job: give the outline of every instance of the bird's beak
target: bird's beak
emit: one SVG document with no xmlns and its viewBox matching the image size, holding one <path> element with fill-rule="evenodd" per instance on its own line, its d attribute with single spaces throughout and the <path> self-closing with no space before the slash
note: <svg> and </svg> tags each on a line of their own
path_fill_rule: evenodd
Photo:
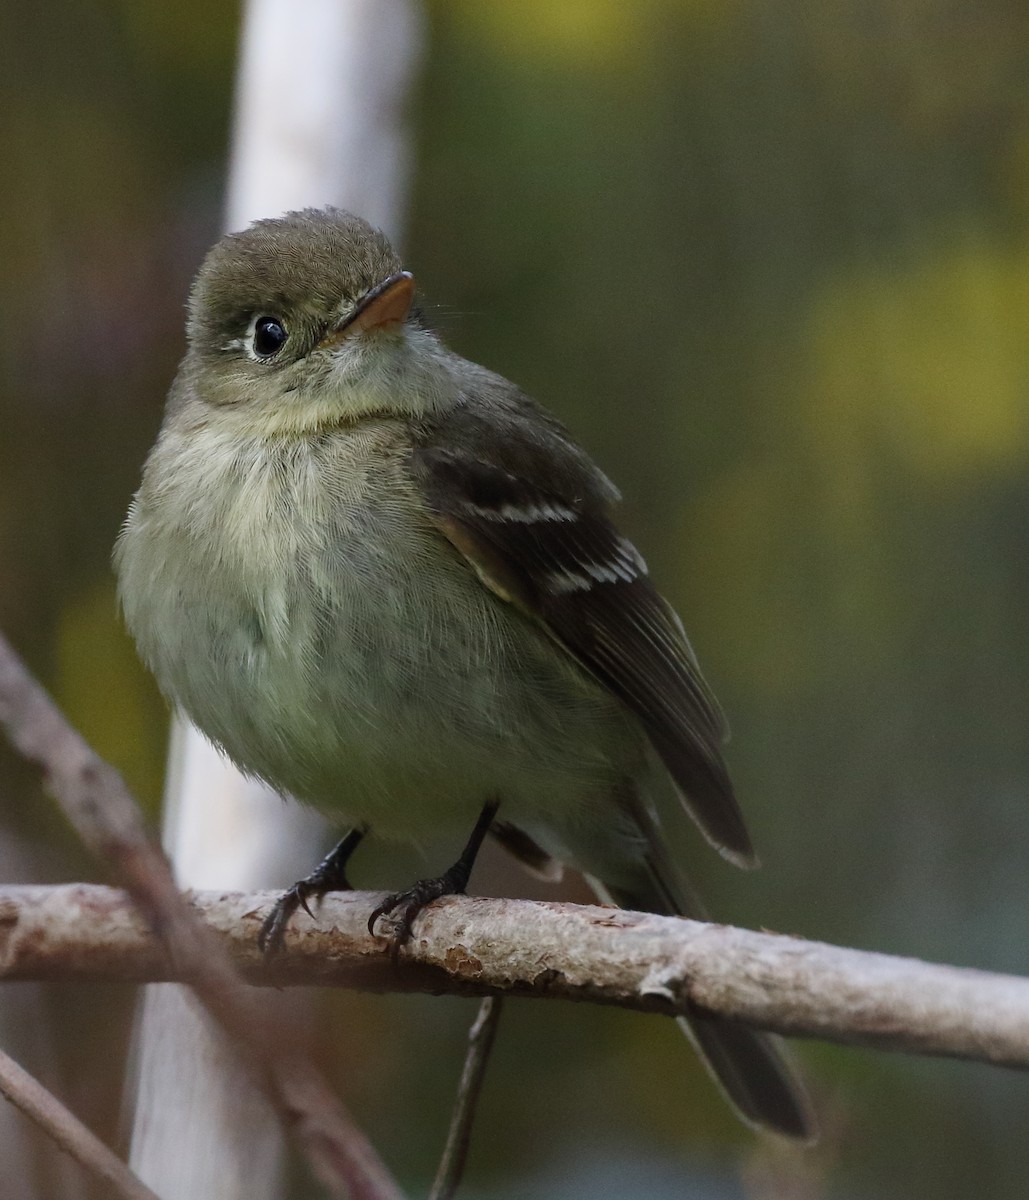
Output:
<svg viewBox="0 0 1029 1200">
<path fill-rule="evenodd" d="M 410 311 L 415 291 L 414 279 L 410 272 L 402 271 L 390 276 L 374 287 L 363 296 L 353 312 L 321 341 L 320 348 L 332 347 L 356 332 L 388 328 L 404 321 Z"/>
</svg>

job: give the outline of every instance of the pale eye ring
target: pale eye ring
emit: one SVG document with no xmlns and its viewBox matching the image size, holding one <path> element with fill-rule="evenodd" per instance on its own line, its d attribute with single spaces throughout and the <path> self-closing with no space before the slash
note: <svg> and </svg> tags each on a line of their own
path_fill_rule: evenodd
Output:
<svg viewBox="0 0 1029 1200">
<path fill-rule="evenodd" d="M 283 321 L 279 318 L 269 314 L 261 314 L 254 319 L 251 341 L 254 355 L 258 358 L 265 359 L 272 357 L 280 350 L 287 340 L 288 332 Z"/>
</svg>

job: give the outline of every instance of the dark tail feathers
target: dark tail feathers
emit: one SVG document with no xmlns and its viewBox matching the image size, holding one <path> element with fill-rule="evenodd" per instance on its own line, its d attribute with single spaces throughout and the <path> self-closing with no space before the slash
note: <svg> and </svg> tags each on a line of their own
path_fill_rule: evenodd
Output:
<svg viewBox="0 0 1029 1200">
<path fill-rule="evenodd" d="M 784 1044 L 776 1037 L 722 1017 L 699 1014 L 679 1018 L 679 1024 L 693 1044 L 715 1082 L 742 1119 L 750 1126 L 766 1129 L 797 1141 L 813 1143 L 818 1137 L 817 1123 L 806 1090 Z M 683 897 L 664 871 L 655 872 L 651 863 L 652 876 L 638 889 L 611 888 L 592 878 L 591 882 L 603 899 L 610 899 L 621 907 L 667 915 L 682 915 L 704 920 L 705 915 L 696 899 Z"/>
</svg>

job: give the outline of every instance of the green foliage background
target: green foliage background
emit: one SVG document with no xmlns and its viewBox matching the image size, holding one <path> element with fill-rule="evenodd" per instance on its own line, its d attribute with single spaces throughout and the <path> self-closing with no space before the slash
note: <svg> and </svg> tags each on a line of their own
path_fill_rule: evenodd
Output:
<svg viewBox="0 0 1029 1200">
<path fill-rule="evenodd" d="M 696 871 L 721 916 L 809 936 L 1000 970 L 1027 971 L 1029 824 L 1029 9 L 1010 0 L 431 0 L 426 70 L 409 108 L 418 151 L 407 253 L 432 315 L 453 347 L 515 379 L 566 419 L 625 491 L 625 520 L 682 615 L 734 726 L 731 761 L 766 867 L 758 876 L 739 877 L 695 844 Z M 0 9 L 0 621 L 79 725 L 157 813 L 167 717 L 116 618 L 108 555 L 182 348 L 182 304 L 191 274 L 219 226 L 238 16 L 235 4 L 56 0 Z M 826 1145 L 805 1159 L 756 1145 L 728 1116 L 670 1027 L 618 1014 L 525 1005 L 507 1019 L 483 1111 L 470 1183 L 484 1195 L 838 1197 L 1023 1197 L 1029 1169 L 1029 1082 L 1014 1073 L 818 1046 L 800 1048 L 827 1117 Z M 322 1048 L 382 1150 L 415 1190 L 431 1175 L 471 1008 L 455 1001 L 334 996 L 325 1005 Z M 42 1015 L 57 1039 L 53 1083 L 102 1134 L 114 1139 L 132 996 L 117 989 L 51 989 Z M 12 849 L 9 875 L 51 881 L 95 874 L 40 792 L 38 781 L 0 748 L 0 837 Z M 372 857 L 362 882 L 385 885 L 396 864 Z"/>
</svg>

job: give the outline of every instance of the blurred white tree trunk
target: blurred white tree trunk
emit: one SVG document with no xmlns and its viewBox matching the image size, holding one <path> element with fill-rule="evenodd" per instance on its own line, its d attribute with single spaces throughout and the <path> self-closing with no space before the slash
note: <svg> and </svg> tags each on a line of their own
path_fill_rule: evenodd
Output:
<svg viewBox="0 0 1029 1200">
<path fill-rule="evenodd" d="M 403 111 L 422 40 L 416 0 L 250 0 L 245 11 L 237 92 L 234 142 L 226 208 L 226 229 L 240 229 L 255 219 L 306 206 L 340 205 L 356 211 L 397 238 L 401 231 L 409 159 Z M 177 985 L 147 987 L 137 1033 L 135 1107 L 130 1156 L 131 1166 L 165 1200 L 272 1200 L 282 1194 L 283 1140 L 273 1115 L 209 1021 Z M 312 815 L 244 779 L 191 728 L 181 723 L 173 730 L 166 795 L 165 841 L 184 887 L 242 889 L 287 885 L 313 867 L 321 848 L 322 824 Z M 300 1003 L 295 993 L 287 1000 L 291 1011 Z"/>
</svg>

